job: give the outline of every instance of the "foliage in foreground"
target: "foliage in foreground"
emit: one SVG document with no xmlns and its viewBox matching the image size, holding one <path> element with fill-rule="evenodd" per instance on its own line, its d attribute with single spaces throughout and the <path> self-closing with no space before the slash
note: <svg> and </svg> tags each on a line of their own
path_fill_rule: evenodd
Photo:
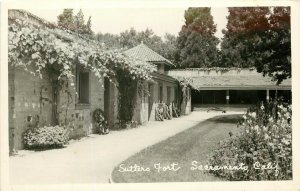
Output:
<svg viewBox="0 0 300 191">
<path fill-rule="evenodd" d="M 23 141 L 24 139 L 24 144 L 25 148 L 30 149 L 40 149 L 57 148 L 62 147 L 66 144 L 67 144 L 69 139 L 67 130 L 63 127 L 59 126 L 43 126 L 45 127 L 32 128 L 28 129 L 24 134 Z"/>
<path fill-rule="evenodd" d="M 209 161 L 210 165 L 216 167 L 228 167 L 239 166 L 243 163 L 249 169 L 239 170 L 228 170 L 222 169 L 209 171 L 217 176 L 225 178 L 229 180 L 285 180 L 292 179 L 292 121 L 291 123 L 292 110 L 291 105 L 286 104 L 276 101 L 260 105 L 259 105 L 254 108 L 249 109 L 243 117 L 244 119 L 242 125 L 245 131 L 227 141 L 220 143 L 220 147 L 213 154 Z M 261 169 L 263 165 L 273 165 L 274 169 Z"/>
</svg>

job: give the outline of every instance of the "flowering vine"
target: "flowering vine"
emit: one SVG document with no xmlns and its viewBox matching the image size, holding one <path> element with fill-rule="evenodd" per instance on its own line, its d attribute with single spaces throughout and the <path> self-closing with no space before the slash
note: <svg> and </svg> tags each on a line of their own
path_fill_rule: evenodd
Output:
<svg viewBox="0 0 300 191">
<path fill-rule="evenodd" d="M 45 74 L 49 76 L 52 81 L 55 97 L 57 97 L 57 92 L 64 87 L 67 91 L 70 85 L 74 85 L 75 70 L 77 64 L 90 71 L 101 81 L 105 78 L 108 78 L 110 82 L 114 83 L 118 74 L 123 73 L 129 78 L 136 81 L 151 79 L 151 73 L 156 69 L 154 65 L 144 62 L 135 60 L 123 54 L 122 50 L 104 50 L 101 45 L 94 41 L 81 38 L 75 35 L 71 35 L 67 32 L 53 27 L 39 28 L 26 22 L 26 20 L 22 20 L 11 18 L 8 30 L 8 60 L 10 65 L 14 67 L 20 67 L 34 75 L 38 75 L 41 79 Z M 67 94 L 71 97 L 70 92 Z M 68 100 L 68 106 L 70 103 L 68 98 Z"/>
</svg>

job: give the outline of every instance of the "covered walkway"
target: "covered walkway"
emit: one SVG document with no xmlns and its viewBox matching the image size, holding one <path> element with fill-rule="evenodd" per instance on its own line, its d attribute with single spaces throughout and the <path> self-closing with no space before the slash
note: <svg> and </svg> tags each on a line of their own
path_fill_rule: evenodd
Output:
<svg viewBox="0 0 300 191">
<path fill-rule="evenodd" d="M 291 102 L 291 79 L 283 80 L 281 84 L 277 85 L 270 77 L 264 76 L 253 68 L 190 68 L 185 69 L 176 69 L 169 72 L 169 74 L 175 77 L 183 77 L 191 79 L 191 85 L 193 89 L 191 93 L 192 107 L 203 108 L 210 104 L 212 108 L 220 105 L 224 107 L 233 107 L 241 105 L 252 105 L 262 101 L 272 100 L 276 97 L 283 97 L 286 102 Z"/>
</svg>

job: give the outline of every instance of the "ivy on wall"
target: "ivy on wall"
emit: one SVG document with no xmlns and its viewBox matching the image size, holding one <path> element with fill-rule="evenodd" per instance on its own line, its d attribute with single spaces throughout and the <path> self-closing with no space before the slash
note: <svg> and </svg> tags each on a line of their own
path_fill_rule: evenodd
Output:
<svg viewBox="0 0 300 191">
<path fill-rule="evenodd" d="M 68 36 L 66 31 L 49 28 L 38 28 L 22 20 L 10 18 L 10 22 L 8 30 L 8 60 L 10 65 L 14 67 L 20 67 L 27 71 L 33 75 L 37 75 L 43 79 L 43 74 L 47 74 L 50 78 L 53 86 L 53 103 L 57 106 L 57 93 L 63 89 L 67 91 L 68 97 L 67 102 L 66 112 L 71 103 L 71 99 L 70 86 L 74 86 L 76 64 L 83 66 L 83 68 L 92 72 L 101 82 L 105 77 L 109 79 L 112 84 L 117 79 L 120 85 L 118 88 L 123 92 L 120 99 L 124 100 L 132 91 L 123 90 L 129 83 L 133 89 L 139 80 L 151 79 L 151 73 L 156 69 L 154 65 L 140 61 L 134 60 L 123 54 L 121 50 L 103 50 L 101 45 L 93 41 L 88 41 L 75 36 L 71 39 L 65 37 Z M 124 115 L 120 115 L 121 120 L 126 121 L 134 114 L 128 114 Z M 58 116 L 57 108 L 54 107 L 54 113 Z M 30 70 L 28 66 L 33 66 L 34 70 Z M 123 111 L 126 104 L 121 106 Z M 129 105 L 134 106 L 131 102 Z M 60 121 L 56 118 L 56 122 Z"/>
<path fill-rule="evenodd" d="M 137 97 L 138 81 L 131 78 L 128 72 L 120 71 L 119 71 L 117 76 L 119 96 L 118 101 L 118 113 L 119 127 L 123 129 L 124 128 L 126 128 L 128 123 L 132 122 L 134 111 L 136 105 Z"/>
<path fill-rule="evenodd" d="M 190 97 L 190 93 L 189 93 L 191 88 L 196 89 L 195 87 L 192 87 L 193 81 L 193 79 L 189 77 L 177 76 L 173 76 L 174 78 L 178 80 L 180 89 L 179 94 L 179 107 L 180 111 L 177 111 L 180 113 L 183 108 L 185 108 L 188 102 Z M 175 110 L 177 110 L 176 108 Z"/>
</svg>

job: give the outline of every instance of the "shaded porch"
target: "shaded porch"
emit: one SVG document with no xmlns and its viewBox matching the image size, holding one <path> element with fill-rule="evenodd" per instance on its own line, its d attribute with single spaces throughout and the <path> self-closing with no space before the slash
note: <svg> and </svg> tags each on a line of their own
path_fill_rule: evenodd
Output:
<svg viewBox="0 0 300 191">
<path fill-rule="evenodd" d="M 272 99 L 282 97 L 285 102 L 291 102 L 291 91 L 289 90 L 231 90 L 197 90 L 193 89 L 191 93 L 192 106 L 193 110 L 204 110 L 213 107 L 226 108 L 231 110 L 238 111 L 243 110 L 251 105 L 255 104 Z"/>
</svg>

